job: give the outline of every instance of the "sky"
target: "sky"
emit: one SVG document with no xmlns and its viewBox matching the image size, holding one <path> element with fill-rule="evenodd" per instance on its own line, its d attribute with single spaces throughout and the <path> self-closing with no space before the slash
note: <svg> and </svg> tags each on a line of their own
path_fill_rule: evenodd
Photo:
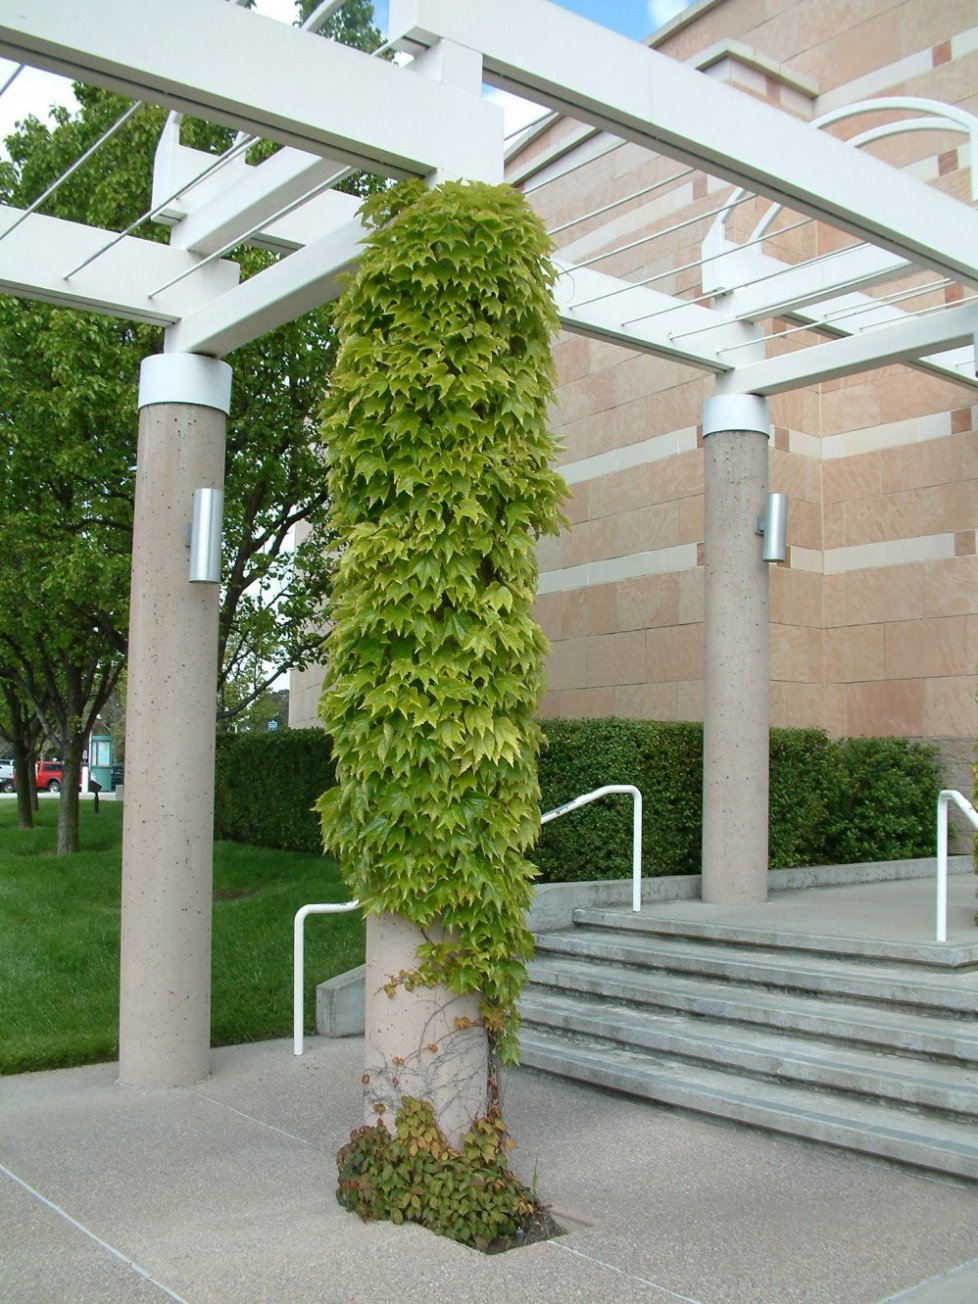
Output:
<svg viewBox="0 0 978 1304">
<path fill-rule="evenodd" d="M 563 7 L 639 41 L 686 8 L 694 0 L 550 0 Z M 44 120 L 52 102 L 73 103 L 69 83 L 63 79 L 27 67 L 0 97 L 0 142 L 12 131 L 17 121 L 31 113 Z M 294 0 L 257 0 L 256 10 L 281 21 L 291 22 L 295 12 Z M 509 133 L 540 113 L 535 107 L 531 111 L 513 102 L 513 97 L 500 97 L 504 102 Z M 375 22 L 386 33 L 388 0 L 375 0 Z M 0 87 L 5 82 L 16 66 L 0 59 Z"/>
</svg>

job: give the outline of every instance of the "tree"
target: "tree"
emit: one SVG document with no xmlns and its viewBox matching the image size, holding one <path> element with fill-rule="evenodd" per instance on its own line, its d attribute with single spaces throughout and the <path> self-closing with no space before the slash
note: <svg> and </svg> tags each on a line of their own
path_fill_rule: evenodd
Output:
<svg viewBox="0 0 978 1304">
<path fill-rule="evenodd" d="M 163 348 L 158 328 L 0 297 L 0 414 L 5 460 L 0 472 L 0 530 L 11 547 L 0 583 L 0 617 L 18 648 L 0 659 L 0 673 L 50 728 L 66 762 L 74 764 L 76 736 L 111 691 L 125 650 L 138 372 L 142 358 Z M 224 723 L 248 708 L 289 667 L 301 667 L 320 650 L 322 604 L 329 585 L 330 556 L 325 520 L 326 492 L 313 416 L 326 386 L 335 346 L 329 307 L 318 310 L 236 351 L 227 447 L 218 709 Z M 151 208 L 152 159 L 165 114 L 146 104 L 44 203 L 41 212 L 122 231 Z M 29 118 L 7 142 L 11 160 L 0 165 L 0 202 L 23 208 L 41 194 L 128 108 L 128 101 L 99 89 L 76 85 L 79 111 L 55 108 L 51 127 Z M 368 49 L 379 43 L 369 4 L 356 0 L 332 19 L 323 32 Z M 184 143 L 218 154 L 231 142 L 227 130 L 189 120 L 183 124 Z M 236 252 L 245 278 L 265 268 L 276 256 L 254 248 Z M 135 234 L 154 241 L 166 239 L 163 228 L 144 220 Z M 68 797 L 65 849 L 77 844 L 77 826 Z M 59 667 L 40 673 L 43 652 L 59 648 Z M 299 520 L 305 521 L 304 539 L 290 552 L 286 543 Z M 110 657 L 107 666 L 90 672 L 93 653 Z M 75 779 L 67 771 L 63 793 L 75 793 Z M 27 606 L 36 598 L 35 620 L 26 619 Z M 265 157 L 271 147 L 256 146 L 256 157 Z M 90 690 L 103 699 L 76 699 Z"/>
<path fill-rule="evenodd" d="M 530 615 L 536 591 L 535 539 L 559 528 L 563 482 L 550 466 L 557 449 L 545 423 L 554 381 L 549 342 L 556 327 L 546 233 L 521 196 L 507 187 L 449 183 L 429 192 L 417 182 L 367 201 L 366 210 L 378 223 L 336 316 L 343 339 L 324 416 L 333 528 L 342 547 L 331 600 L 332 631 L 320 713 L 332 741 L 338 783 L 319 800 L 325 845 L 338 856 L 345 881 L 368 915 L 368 976 L 372 962 L 372 920 L 401 920 L 384 937 L 410 935 L 415 954 L 398 973 L 385 954 L 388 995 L 403 1002 L 368 1029 L 367 1110 L 424 1148 L 434 1122 L 455 1150 L 472 1156 L 461 1132 L 477 1117 L 472 1153 L 500 1155 L 494 1055 L 516 1059 L 517 1000 L 533 943 L 524 923 L 534 869 L 524 855 L 539 833 L 536 708 L 542 691 L 545 639 Z M 356 1136 L 341 1160 L 341 1201 L 371 1216 L 399 1186 L 387 1180 L 393 1153 L 377 1128 Z M 411 1041 L 411 1005 L 422 1009 Z M 470 1007 L 456 1007 L 453 998 L 475 999 Z"/>
<path fill-rule="evenodd" d="M 5 677 L 0 672 L 0 701 L 3 705 L 0 709 L 0 716 L 4 721 L 4 735 L 10 739 L 15 769 L 18 776 L 17 794 L 18 808 L 18 828 L 25 829 L 33 827 L 33 812 L 37 804 L 37 795 L 34 781 L 34 767 L 41 728 L 36 716 L 17 690 L 14 676 Z"/>
</svg>

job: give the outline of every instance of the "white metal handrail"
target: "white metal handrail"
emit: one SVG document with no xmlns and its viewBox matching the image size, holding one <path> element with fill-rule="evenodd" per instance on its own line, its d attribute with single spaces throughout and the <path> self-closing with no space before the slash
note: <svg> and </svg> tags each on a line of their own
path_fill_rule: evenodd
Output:
<svg viewBox="0 0 978 1304">
<path fill-rule="evenodd" d="M 944 789 L 939 794 L 937 805 L 937 892 L 936 915 L 936 941 L 947 942 L 947 878 L 948 806 L 952 800 L 977 830 L 978 828 L 978 812 L 970 802 L 959 791 Z"/>
<path fill-rule="evenodd" d="M 359 900 L 346 903 L 330 903 L 308 904 L 299 909 L 294 918 L 294 965 L 293 988 L 293 1032 L 294 1052 L 296 1056 L 303 1054 L 303 998 L 304 976 L 304 923 L 307 916 L 313 914 L 335 914 L 349 912 L 359 908 Z"/>
<path fill-rule="evenodd" d="M 606 785 L 582 795 L 547 812 L 541 816 L 541 825 L 605 796 L 612 794 L 630 794 L 633 798 L 633 842 L 632 875 L 633 883 L 632 908 L 635 913 L 641 910 L 642 857 L 642 795 L 639 789 L 632 785 Z"/>
</svg>

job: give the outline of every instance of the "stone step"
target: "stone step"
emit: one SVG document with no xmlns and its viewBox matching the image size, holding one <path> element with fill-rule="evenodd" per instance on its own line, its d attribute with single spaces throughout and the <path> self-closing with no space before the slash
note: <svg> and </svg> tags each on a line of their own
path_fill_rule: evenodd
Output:
<svg viewBox="0 0 978 1304">
<path fill-rule="evenodd" d="M 899 1054 L 923 1055 L 972 1066 L 978 1065 L 978 1025 L 961 1017 L 947 1017 L 938 1013 L 833 1000 L 825 996 L 780 991 L 661 970 L 647 971 L 549 955 L 530 963 L 528 994 L 551 989 L 693 1016 L 703 1020 L 726 1022 L 884 1048 Z"/>
<path fill-rule="evenodd" d="M 521 1034 L 521 1060 L 526 1066 L 653 1101 L 960 1177 L 978 1181 L 978 1131 L 974 1124 L 867 1100 L 851 1095 L 838 1096 L 812 1088 L 753 1078 L 741 1078 L 712 1068 L 597 1039 L 571 1039 L 538 1027 L 526 1027 Z"/>
<path fill-rule="evenodd" d="M 654 912 L 635 912 L 622 908 L 578 907 L 573 912 L 574 924 L 638 934 L 688 939 L 705 943 L 723 943 L 763 950 L 776 949 L 779 953 L 845 957 L 852 960 L 918 966 L 940 970 L 978 969 L 978 934 L 973 945 L 965 945 L 927 941 L 900 941 L 798 931 L 677 918 Z"/>
<path fill-rule="evenodd" d="M 767 1078 L 925 1109 L 978 1119 L 978 1069 L 906 1055 L 902 1056 L 803 1036 L 740 1025 L 715 1023 L 676 1013 L 656 1013 L 596 998 L 549 991 L 529 990 L 521 1002 L 522 1017 L 526 1026 L 539 1026 L 572 1039 L 599 1039 L 662 1056 L 757 1078 Z"/>
<path fill-rule="evenodd" d="M 897 964 L 870 964 L 861 961 L 813 955 L 800 956 L 773 948 L 745 948 L 729 943 L 691 941 L 581 925 L 573 929 L 537 935 L 537 955 L 575 957 L 647 970 L 692 974 L 732 982 L 861 1001 L 937 1011 L 946 1015 L 973 1016 L 978 1010 L 978 972 L 958 972 L 954 976 L 904 968 Z"/>
</svg>

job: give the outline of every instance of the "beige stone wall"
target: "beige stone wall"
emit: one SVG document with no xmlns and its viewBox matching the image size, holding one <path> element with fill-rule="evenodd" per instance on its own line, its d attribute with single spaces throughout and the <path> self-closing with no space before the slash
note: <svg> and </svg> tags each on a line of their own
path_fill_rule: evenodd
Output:
<svg viewBox="0 0 978 1304">
<path fill-rule="evenodd" d="M 770 570 L 772 724 L 819 725 L 834 734 L 882 734 L 938 740 L 957 785 L 969 789 L 968 761 L 978 726 L 974 671 L 978 653 L 978 410 L 975 391 L 909 367 L 892 367 L 773 399 L 769 487 L 790 494 L 789 558 Z M 554 346 L 560 384 L 553 422 L 564 443 L 562 465 L 572 490 L 567 530 L 541 545 L 539 619 L 552 642 L 544 712 L 561 716 L 619 714 L 650 719 L 702 718 L 703 462 L 699 407 L 713 386 L 695 369 L 566 334 Z M 656 42 L 662 50 L 804 119 L 872 95 L 903 94 L 946 100 L 978 113 L 978 1 L 795 0 L 705 0 Z M 696 262 L 709 221 L 680 225 L 722 203 L 727 186 L 562 120 L 548 127 L 511 166 L 566 258 L 630 280 L 656 277 L 654 288 L 695 299 L 703 288 Z M 885 141 L 875 153 L 962 198 L 970 194 L 970 158 L 962 136 L 933 132 Z M 767 250 L 794 262 L 849 242 L 837 233 L 812 223 L 779 236 Z M 743 239 L 767 207 L 758 200 L 740 207 L 729 229 Z M 771 352 L 815 341 L 785 321 L 766 329 L 792 332 L 768 345 Z M 915 309 L 961 298 L 962 288 L 949 285 L 912 301 Z M 655 183 L 662 187 L 586 221 L 564 224 Z M 849 136 L 873 121 L 839 126 Z M 652 243 L 644 235 L 669 229 Z"/>
</svg>

